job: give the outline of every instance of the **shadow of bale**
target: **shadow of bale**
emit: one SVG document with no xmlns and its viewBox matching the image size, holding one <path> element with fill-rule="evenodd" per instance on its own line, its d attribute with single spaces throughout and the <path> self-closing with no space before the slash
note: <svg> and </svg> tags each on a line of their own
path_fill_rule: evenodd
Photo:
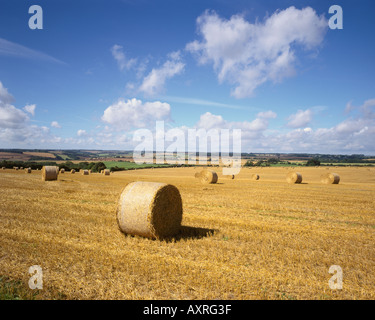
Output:
<svg viewBox="0 0 375 320">
<path fill-rule="evenodd" d="M 184 240 L 191 239 L 191 240 L 196 239 L 201 239 L 207 237 L 213 236 L 218 230 L 213 229 L 196 227 L 186 226 L 181 226 L 179 233 L 172 237 L 164 238 L 162 240 L 169 242 Z"/>
<path fill-rule="evenodd" d="M 213 236 L 218 230 L 206 228 L 195 227 L 185 226 L 181 226 L 180 230 L 176 235 L 168 237 L 152 238 L 144 237 L 139 235 L 123 233 L 119 227 L 118 230 L 122 233 L 124 237 L 133 237 L 147 239 L 152 241 L 156 241 L 175 242 L 183 240 L 188 240 L 201 239 L 207 237 Z"/>
</svg>

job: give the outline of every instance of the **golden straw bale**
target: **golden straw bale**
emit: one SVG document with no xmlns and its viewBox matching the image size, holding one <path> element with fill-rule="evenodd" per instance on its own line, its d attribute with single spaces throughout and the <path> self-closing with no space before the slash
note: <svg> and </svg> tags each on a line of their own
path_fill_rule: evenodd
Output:
<svg viewBox="0 0 375 320">
<path fill-rule="evenodd" d="M 287 182 L 293 184 L 293 183 L 297 184 L 302 182 L 302 175 L 298 172 L 291 172 L 287 174 L 287 179 L 286 177 Z"/>
<path fill-rule="evenodd" d="M 71 171 L 71 174 L 75 174 L 76 170 L 75 169 L 71 169 L 70 173 Z"/>
<path fill-rule="evenodd" d="M 82 173 L 82 175 L 89 175 L 89 171 L 87 170 L 83 170 Z"/>
<path fill-rule="evenodd" d="M 137 235 L 150 238 L 163 238 L 176 235 L 179 231 L 181 226 L 183 210 L 181 197 L 179 191 L 175 186 L 163 183 L 137 181 L 127 185 L 121 194 L 118 204 L 117 211 L 117 220 L 120 230 L 126 234 Z"/>
<path fill-rule="evenodd" d="M 259 180 L 260 176 L 257 174 L 252 174 L 251 178 L 253 179 L 251 180 Z"/>
<path fill-rule="evenodd" d="M 339 184 L 340 180 L 340 176 L 338 174 L 334 173 L 326 173 L 328 174 L 323 174 L 321 177 L 321 182 L 325 184 Z"/>
<path fill-rule="evenodd" d="M 25 171 L 25 173 L 31 173 L 32 171 L 32 169 L 30 168 L 26 168 Z"/>
<path fill-rule="evenodd" d="M 61 168 L 60 171 L 60 173 L 64 174 L 65 173 L 65 169 L 63 168 Z"/>
<path fill-rule="evenodd" d="M 50 181 L 57 180 L 58 176 L 58 167 L 54 166 L 43 166 L 42 171 L 42 180 L 45 181 Z"/>
<path fill-rule="evenodd" d="M 204 169 L 200 174 L 199 178 L 201 183 L 206 184 L 215 184 L 218 180 L 218 176 L 216 172 L 215 171 Z"/>
<path fill-rule="evenodd" d="M 103 175 L 110 175 L 110 170 L 109 169 L 105 169 L 104 171 L 103 169 Z"/>
</svg>

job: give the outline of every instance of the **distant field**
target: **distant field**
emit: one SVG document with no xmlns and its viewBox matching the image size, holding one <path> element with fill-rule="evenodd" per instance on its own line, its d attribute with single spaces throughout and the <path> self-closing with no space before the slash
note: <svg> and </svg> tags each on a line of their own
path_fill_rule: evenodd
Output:
<svg viewBox="0 0 375 320">
<path fill-rule="evenodd" d="M 29 174 L 13 170 L 0 170 L 0 277 L 5 279 L 0 285 L 15 286 L 17 293 L 39 299 L 199 299 L 375 299 L 375 168 L 297 168 L 304 178 L 301 185 L 288 185 L 285 180 L 289 168 L 244 168 L 234 180 L 226 179 L 218 169 L 219 180 L 217 184 L 203 186 L 194 176 L 198 168 L 167 168 L 117 172 L 109 176 L 100 175 L 60 174 L 58 181 L 42 182 L 40 171 Z M 116 219 L 117 202 L 124 187 L 132 181 L 155 181 L 173 184 L 180 190 L 184 211 L 181 234 L 170 241 L 150 240 L 135 236 L 127 236 L 119 231 Z M 39 264 L 43 270 L 43 289 L 35 292 L 28 289 L 28 267 Z M 328 272 L 331 265 L 339 265 L 343 271 L 343 290 L 331 290 L 327 282 L 333 275 Z M 322 185 L 319 175 L 333 170 L 341 176 L 339 185 Z M 251 180 L 252 173 L 260 174 L 260 181 Z M 3 290 L 7 296 L 9 290 Z"/>
<path fill-rule="evenodd" d="M 20 161 L 26 161 L 30 159 L 30 155 L 27 155 L 20 153 L 4 152 L 0 152 L 0 160 Z"/>
<path fill-rule="evenodd" d="M 46 152 L 23 152 L 23 154 L 39 157 L 47 157 L 52 159 L 57 157 L 54 154 Z"/>
<path fill-rule="evenodd" d="M 103 161 L 107 168 L 115 167 L 116 166 L 120 168 L 141 168 L 154 167 L 158 167 L 169 166 L 167 165 L 149 164 L 142 164 L 140 165 L 133 162 L 119 161 Z"/>
</svg>

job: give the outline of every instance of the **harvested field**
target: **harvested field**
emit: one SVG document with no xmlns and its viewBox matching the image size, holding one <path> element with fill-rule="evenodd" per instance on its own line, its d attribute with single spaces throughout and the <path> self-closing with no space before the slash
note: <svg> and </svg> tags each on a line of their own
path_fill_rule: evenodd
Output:
<svg viewBox="0 0 375 320">
<path fill-rule="evenodd" d="M 23 154 L 32 156 L 41 157 L 45 157 L 53 159 L 57 157 L 53 154 L 48 152 L 23 152 Z"/>
<path fill-rule="evenodd" d="M 195 168 L 170 168 L 118 172 L 112 175 L 59 175 L 57 181 L 42 182 L 40 170 L 29 174 L 11 169 L 0 170 L 0 274 L 22 283 L 28 288 L 29 266 L 40 265 L 43 270 L 43 290 L 39 290 L 38 299 L 64 298 L 73 299 L 375 299 L 375 171 L 369 171 L 365 168 L 335 168 L 335 172 L 340 175 L 340 184 L 322 184 L 320 178 L 325 168 L 297 168 L 304 178 L 301 184 L 289 184 L 285 182 L 286 169 L 282 168 L 263 168 L 259 182 L 252 179 L 253 170 L 242 169 L 234 180 L 224 179 L 221 170 L 217 169 L 219 179 L 216 184 L 199 184 L 194 176 Z M 182 230 L 175 238 L 156 240 L 123 234 L 119 229 L 116 218 L 116 209 L 120 195 L 125 186 L 134 181 L 162 182 L 176 186 L 180 192 L 183 204 Z M 340 265 L 343 271 L 343 290 L 331 290 L 327 283 L 333 275 L 328 272 L 331 265 Z"/>
</svg>

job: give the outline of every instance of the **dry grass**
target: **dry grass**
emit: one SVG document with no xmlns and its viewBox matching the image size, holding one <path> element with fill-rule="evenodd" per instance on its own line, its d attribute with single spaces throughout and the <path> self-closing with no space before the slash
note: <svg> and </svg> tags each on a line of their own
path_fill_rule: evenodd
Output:
<svg viewBox="0 0 375 320">
<path fill-rule="evenodd" d="M 326 170 L 319 168 L 297 168 L 303 176 L 303 184 L 285 184 L 285 168 L 263 168 L 261 181 L 251 180 L 251 170 L 242 169 L 235 180 L 221 180 L 216 184 L 202 185 L 196 182 L 193 168 L 172 168 L 166 169 L 119 172 L 108 177 L 100 175 L 63 175 L 46 184 L 40 179 L 41 172 L 34 171 L 30 174 L 9 169 L 0 171 L 0 269 L 2 274 L 27 286 L 29 278 L 28 267 L 37 264 L 43 268 L 43 290 L 39 290 L 39 298 L 49 299 L 60 295 L 72 299 L 375 299 L 375 172 L 364 169 L 338 168 L 334 171 L 341 176 L 340 185 L 321 185 L 320 176 Z M 180 190 L 184 210 L 181 233 L 175 238 L 161 241 L 126 235 L 119 231 L 116 219 L 116 207 L 121 192 L 128 183 L 139 180 L 161 182 L 174 185 Z M 340 265 L 343 270 L 343 290 L 331 290 L 327 284 L 331 276 L 328 272 L 330 265 Z"/>
</svg>

